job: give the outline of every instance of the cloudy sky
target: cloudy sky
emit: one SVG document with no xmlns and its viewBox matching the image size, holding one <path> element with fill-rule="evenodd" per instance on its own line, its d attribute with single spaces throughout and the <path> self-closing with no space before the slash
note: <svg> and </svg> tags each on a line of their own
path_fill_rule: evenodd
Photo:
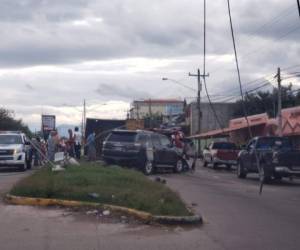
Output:
<svg viewBox="0 0 300 250">
<path fill-rule="evenodd" d="M 188 72 L 195 72 L 197 68 L 202 69 L 203 53 L 203 1 L 199 0 L 109 0 L 0 0 L 0 69 L 1 105 L 15 111 L 16 117 L 21 118 L 33 128 L 39 128 L 41 113 L 58 115 L 58 124 L 72 124 L 81 122 L 82 101 L 86 99 L 88 107 L 88 116 L 101 118 L 124 118 L 132 100 L 150 98 L 185 98 L 191 102 L 196 94 L 193 90 L 170 81 L 161 81 L 162 77 L 173 79 L 192 88 L 196 88 L 196 79 L 188 76 Z M 274 84 L 273 76 L 278 66 L 283 67 L 285 76 L 291 73 L 300 71 L 300 23 L 295 0 L 231 0 L 232 12 L 242 75 L 245 90 L 255 87 L 265 78 Z M 207 71 L 211 74 L 207 81 L 209 92 L 213 95 L 237 95 L 237 82 L 227 10 L 226 0 L 214 0 L 207 3 Z M 296 78 L 289 78 L 286 82 L 298 83 Z M 256 79 L 261 80 L 249 85 L 247 83 Z"/>
</svg>

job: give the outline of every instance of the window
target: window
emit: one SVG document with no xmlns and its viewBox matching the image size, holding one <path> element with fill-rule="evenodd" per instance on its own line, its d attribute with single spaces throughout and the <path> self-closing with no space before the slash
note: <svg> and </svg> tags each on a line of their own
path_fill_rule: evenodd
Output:
<svg viewBox="0 0 300 250">
<path fill-rule="evenodd" d="M 247 150 L 253 150 L 255 147 L 255 140 L 252 141 L 251 140 L 247 147 Z"/>
<path fill-rule="evenodd" d="M 266 138 L 259 138 L 259 140 L 257 142 L 257 149 L 264 150 L 270 150 L 274 148 L 285 149 L 291 149 L 291 145 L 289 140 L 286 138 L 268 137 L 264 137 Z"/>
<path fill-rule="evenodd" d="M 147 143 L 149 139 L 148 135 L 144 134 L 139 134 L 137 140 L 139 143 L 143 144 L 143 145 Z"/>
<path fill-rule="evenodd" d="M 0 144 L 20 144 L 24 143 L 22 141 L 22 137 L 19 135 L 0 135 Z"/>
<path fill-rule="evenodd" d="M 109 136 L 108 141 L 113 142 L 135 142 L 136 137 L 136 133 L 126 132 L 114 132 Z"/>
<path fill-rule="evenodd" d="M 230 150 L 234 150 L 236 149 L 236 145 L 234 143 L 226 142 L 216 142 L 215 144 L 214 142 L 212 149 L 219 149 Z"/>
<path fill-rule="evenodd" d="M 161 145 L 159 135 L 155 134 L 154 134 L 152 135 L 151 136 L 152 141 L 154 148 L 156 146 L 160 146 Z"/>
<path fill-rule="evenodd" d="M 168 137 L 164 136 L 160 136 L 160 142 L 162 146 L 166 147 L 171 145 L 171 142 Z"/>
</svg>

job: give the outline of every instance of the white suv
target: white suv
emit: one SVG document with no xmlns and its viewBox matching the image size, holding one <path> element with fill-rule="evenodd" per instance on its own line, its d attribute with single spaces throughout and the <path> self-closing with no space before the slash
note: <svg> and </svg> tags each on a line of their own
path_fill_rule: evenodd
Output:
<svg viewBox="0 0 300 250">
<path fill-rule="evenodd" d="M 30 143 L 25 134 L 20 132 L 6 131 L 4 132 L 0 132 L 0 167 L 16 167 L 23 171 L 31 168 L 31 158 L 32 160 L 31 152 L 31 148 Z"/>
</svg>

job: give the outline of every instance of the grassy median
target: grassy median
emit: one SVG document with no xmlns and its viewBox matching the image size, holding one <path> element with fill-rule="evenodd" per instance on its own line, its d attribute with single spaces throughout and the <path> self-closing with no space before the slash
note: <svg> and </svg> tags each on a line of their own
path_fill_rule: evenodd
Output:
<svg viewBox="0 0 300 250">
<path fill-rule="evenodd" d="M 57 173 L 52 172 L 50 168 L 46 168 L 39 170 L 32 175 L 22 180 L 14 186 L 10 193 L 12 195 L 29 197 L 50 198 L 95 202 L 128 207 L 158 215 L 165 215 L 182 216 L 189 215 L 189 213 L 178 195 L 161 183 L 151 181 L 141 173 L 136 171 L 115 167 L 104 167 L 99 164 L 98 165 L 85 163 L 80 166 L 68 167 L 66 171 Z M 90 197 L 90 193 L 95 193 L 97 197 Z"/>
</svg>

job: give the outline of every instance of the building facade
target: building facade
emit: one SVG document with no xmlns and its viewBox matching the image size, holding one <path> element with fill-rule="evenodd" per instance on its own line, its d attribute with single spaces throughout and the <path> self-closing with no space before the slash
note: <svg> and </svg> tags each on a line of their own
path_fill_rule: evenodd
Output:
<svg viewBox="0 0 300 250">
<path fill-rule="evenodd" d="M 221 129 L 216 118 L 217 116 L 220 123 L 223 128 L 227 127 L 229 122 L 233 117 L 233 103 L 214 103 L 212 104 L 216 112 L 216 113 L 216 117 L 214 113 L 209 103 L 201 103 L 200 107 L 201 107 L 202 118 L 201 119 L 201 129 L 200 133 L 204 133 L 212 130 Z M 196 102 L 192 102 L 189 107 L 189 113 L 187 117 L 187 122 L 190 128 L 190 135 L 199 134 L 198 128 L 199 120 L 199 114 L 197 104 Z"/>
</svg>

